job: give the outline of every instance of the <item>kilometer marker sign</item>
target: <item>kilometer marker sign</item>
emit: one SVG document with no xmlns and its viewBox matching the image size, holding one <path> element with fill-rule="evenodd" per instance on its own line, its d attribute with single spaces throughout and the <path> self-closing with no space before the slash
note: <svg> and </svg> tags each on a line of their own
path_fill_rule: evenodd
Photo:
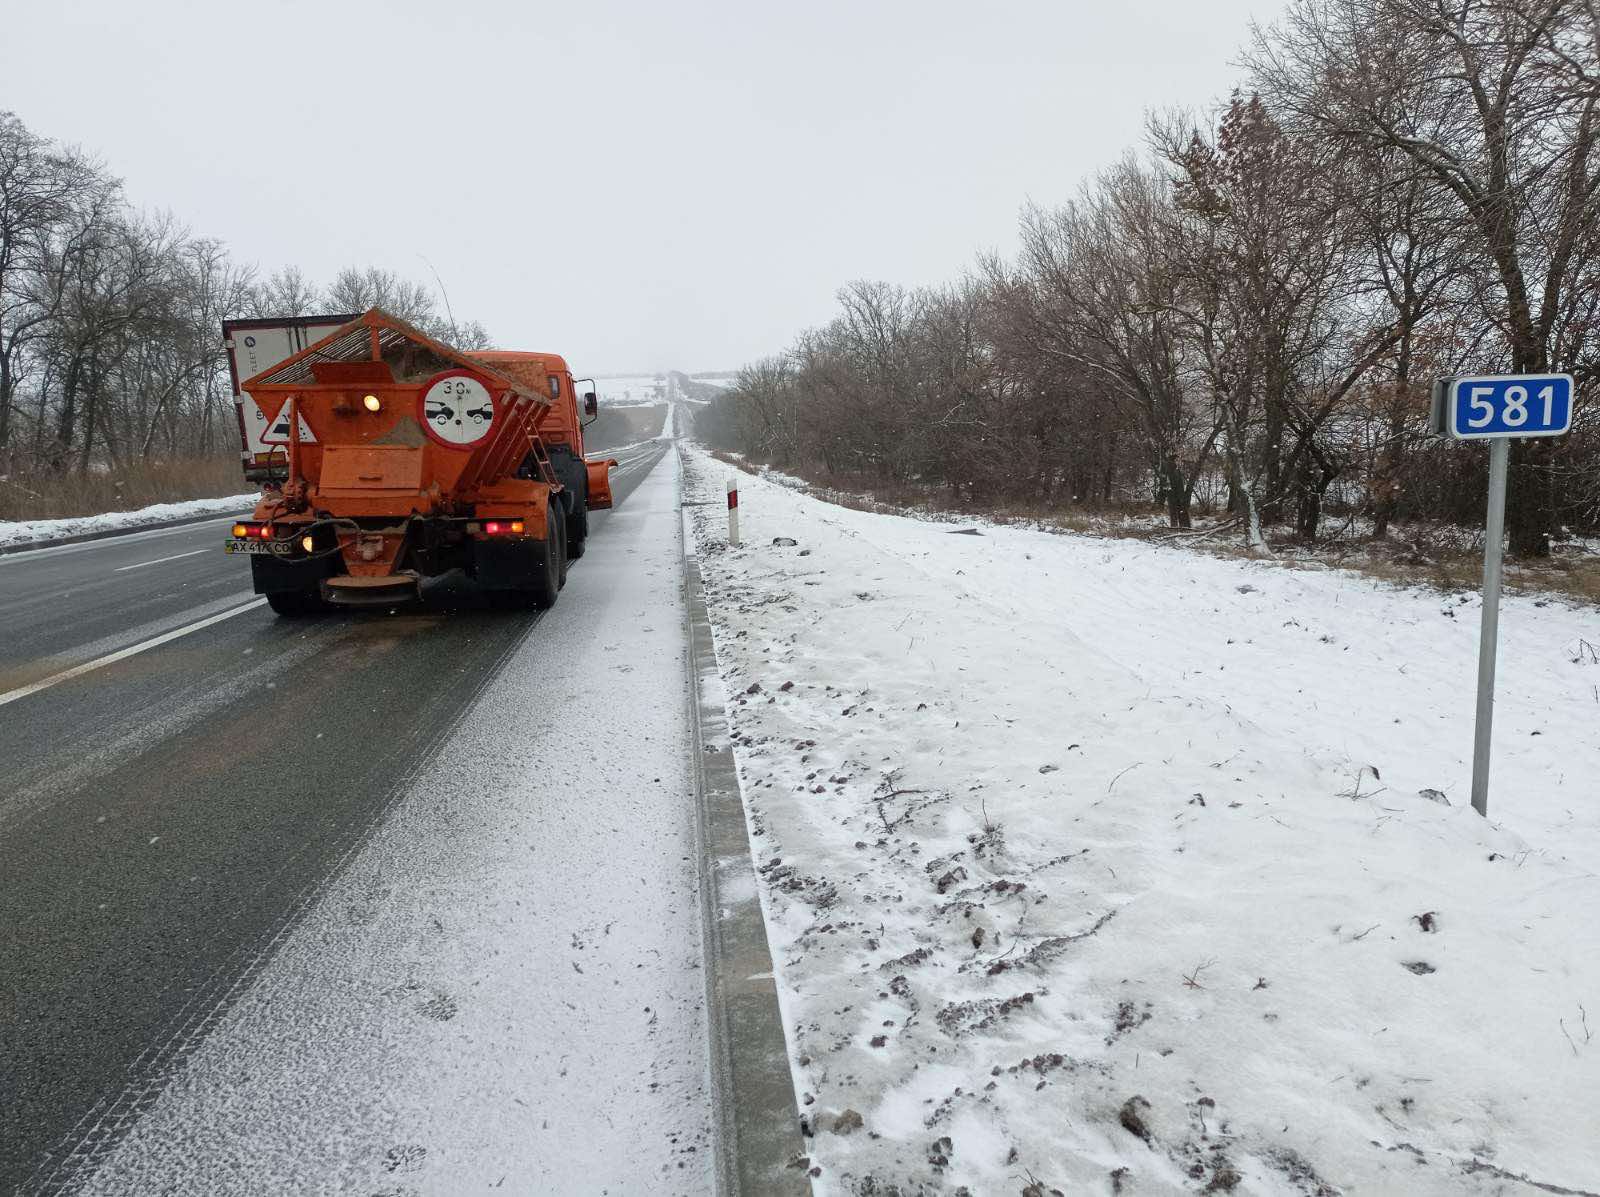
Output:
<svg viewBox="0 0 1600 1197">
<path fill-rule="evenodd" d="M 1573 380 L 1568 374 L 1542 374 L 1448 379 L 1448 420 L 1445 431 L 1458 440 L 1560 436 L 1570 430 L 1573 401 Z"/>
<path fill-rule="evenodd" d="M 1530 374 L 1448 378 L 1433 383 L 1432 431 L 1459 440 L 1487 440 L 1491 442 L 1476 716 L 1471 801 L 1478 814 L 1486 816 L 1498 633 L 1498 614 L 1503 572 L 1504 515 L 1510 439 L 1561 436 L 1570 430 L 1574 397 L 1573 380 L 1568 374 Z"/>
</svg>

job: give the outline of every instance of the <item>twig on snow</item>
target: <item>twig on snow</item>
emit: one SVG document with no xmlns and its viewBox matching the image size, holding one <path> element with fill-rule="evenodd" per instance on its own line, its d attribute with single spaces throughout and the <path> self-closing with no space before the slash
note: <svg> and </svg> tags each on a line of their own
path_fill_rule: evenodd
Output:
<svg viewBox="0 0 1600 1197">
<path fill-rule="evenodd" d="M 1578 1048 L 1571 1035 L 1567 1030 L 1564 1023 L 1564 1019 L 1558 1019 L 1558 1025 L 1572 1050 L 1575 1057 L 1580 1054 Z"/>
<path fill-rule="evenodd" d="M 1013 941 L 1011 947 L 991 959 L 991 965 L 1007 958 L 1020 946 L 1023 924 L 1024 926 L 1029 911 L 1029 907 L 1024 907 L 1018 921 L 1017 926 L 1013 934 Z"/>
<path fill-rule="evenodd" d="M 1370 772 L 1375 781 L 1381 781 L 1381 776 L 1376 766 L 1366 765 L 1358 769 L 1354 785 L 1351 791 L 1342 792 L 1339 796 L 1355 800 L 1365 797 L 1370 798 L 1386 791 L 1388 787 L 1382 787 L 1364 796 L 1360 791 L 1360 785 L 1365 774 Z"/>
<path fill-rule="evenodd" d="M 1467 1174 L 1486 1173 L 1499 1179 L 1516 1181 L 1548 1193 L 1556 1194 L 1562 1197 L 1600 1197 L 1600 1195 L 1591 1190 L 1578 1189 L 1533 1179 L 1525 1173 L 1515 1173 L 1475 1158 L 1469 1162 L 1462 1164 L 1462 1171 Z"/>
<path fill-rule="evenodd" d="M 1108 786 L 1106 792 L 1109 794 L 1121 777 L 1131 770 L 1140 766 L 1144 762 L 1138 762 L 1127 767 L 1114 776 Z"/>
<path fill-rule="evenodd" d="M 1592 1033 L 1587 1025 L 1586 1011 L 1581 1002 L 1578 1007 L 1580 1011 L 1581 1029 L 1585 1046 L 1592 1041 Z M 1575 1056 L 1579 1055 L 1579 1046 L 1570 1032 L 1566 1028 L 1564 1019 L 1558 1019 L 1558 1025 L 1573 1051 Z"/>
</svg>

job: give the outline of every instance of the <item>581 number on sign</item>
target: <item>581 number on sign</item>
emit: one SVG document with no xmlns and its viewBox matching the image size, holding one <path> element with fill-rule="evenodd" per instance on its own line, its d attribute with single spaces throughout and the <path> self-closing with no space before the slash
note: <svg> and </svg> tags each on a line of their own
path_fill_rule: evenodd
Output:
<svg viewBox="0 0 1600 1197">
<path fill-rule="evenodd" d="M 1455 439 L 1477 439 L 1557 436 L 1569 431 L 1572 411 L 1572 378 L 1564 374 L 1500 376 L 1454 379 L 1450 389 L 1448 431 Z"/>
</svg>

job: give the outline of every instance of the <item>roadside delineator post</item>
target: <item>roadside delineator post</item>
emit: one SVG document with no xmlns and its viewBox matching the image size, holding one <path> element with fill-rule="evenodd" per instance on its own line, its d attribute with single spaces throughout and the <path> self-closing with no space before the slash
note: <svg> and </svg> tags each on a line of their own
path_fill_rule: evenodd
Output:
<svg viewBox="0 0 1600 1197">
<path fill-rule="evenodd" d="M 738 511 L 738 492 L 736 479 L 730 477 L 726 482 L 729 529 L 728 541 L 729 547 L 738 547 L 740 543 Z"/>
<path fill-rule="evenodd" d="M 1486 817 L 1491 748 L 1500 601 L 1503 575 L 1502 548 L 1510 439 L 1558 437 L 1570 430 L 1574 398 L 1572 377 L 1564 373 L 1441 378 L 1433 384 L 1430 431 L 1459 440 L 1487 440 L 1491 442 L 1486 520 L 1482 614 L 1480 628 L 1471 803 L 1477 813 Z"/>
</svg>

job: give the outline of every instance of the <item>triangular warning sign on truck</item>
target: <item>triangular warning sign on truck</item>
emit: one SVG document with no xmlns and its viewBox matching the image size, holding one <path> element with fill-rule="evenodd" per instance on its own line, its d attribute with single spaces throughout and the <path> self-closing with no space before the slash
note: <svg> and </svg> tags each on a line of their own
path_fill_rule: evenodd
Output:
<svg viewBox="0 0 1600 1197">
<path fill-rule="evenodd" d="M 290 443 L 290 431 L 287 410 L 290 405 L 286 403 L 267 428 L 262 431 L 261 440 L 264 445 L 286 445 Z M 297 416 L 299 438 L 302 444 L 316 443 L 316 438 L 303 415 Z"/>
</svg>

